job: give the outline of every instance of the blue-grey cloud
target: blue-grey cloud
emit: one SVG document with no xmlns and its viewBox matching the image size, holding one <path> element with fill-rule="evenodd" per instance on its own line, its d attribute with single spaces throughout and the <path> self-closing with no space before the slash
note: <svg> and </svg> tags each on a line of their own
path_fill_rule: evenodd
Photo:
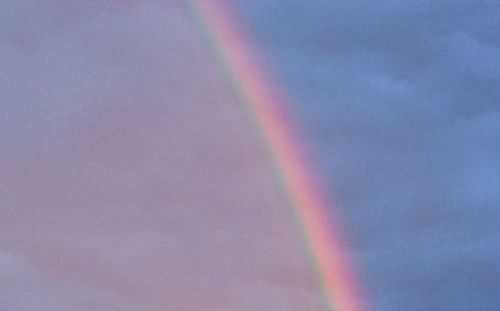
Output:
<svg viewBox="0 0 500 311">
<path fill-rule="evenodd" d="M 237 8 L 275 72 L 277 79 L 293 104 L 292 108 L 325 175 L 326 182 L 336 203 L 336 215 L 343 220 L 347 239 L 362 283 L 375 310 L 498 310 L 500 306 L 500 291 L 495 284 L 500 284 L 500 91 L 500 4 L 496 1 L 335 1 L 262 0 L 258 1 L 235 1 Z"/>
</svg>

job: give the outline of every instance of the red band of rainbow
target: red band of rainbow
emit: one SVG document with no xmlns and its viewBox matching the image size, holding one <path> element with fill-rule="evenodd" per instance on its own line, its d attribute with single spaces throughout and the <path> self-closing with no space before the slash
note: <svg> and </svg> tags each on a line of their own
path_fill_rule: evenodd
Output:
<svg viewBox="0 0 500 311">
<path fill-rule="evenodd" d="M 284 98 L 273 84 L 261 63 L 257 59 L 258 54 L 252 46 L 244 40 L 244 34 L 240 26 L 235 21 L 228 6 L 217 0 L 193 0 L 192 5 L 211 39 L 215 43 L 215 47 L 226 67 L 237 91 L 247 106 L 261 131 L 283 180 L 289 198 L 292 203 L 310 247 L 316 268 L 329 304 L 332 310 L 341 311 L 361 311 L 366 310 L 344 252 L 340 244 L 338 231 L 319 186 L 315 181 L 304 151 L 297 142 L 298 136 L 285 111 Z"/>
</svg>

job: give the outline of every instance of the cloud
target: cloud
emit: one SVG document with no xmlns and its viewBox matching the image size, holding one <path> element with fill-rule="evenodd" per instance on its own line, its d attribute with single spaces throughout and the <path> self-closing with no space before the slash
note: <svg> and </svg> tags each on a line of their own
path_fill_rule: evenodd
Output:
<svg viewBox="0 0 500 311">
<path fill-rule="evenodd" d="M 343 220 L 347 241 L 374 310 L 497 310 L 500 306 L 499 291 L 492 285 L 499 282 L 498 273 L 486 273 L 500 269 L 499 211 L 500 197 L 500 139 L 500 94 L 497 86 L 500 82 L 500 22 L 495 18 L 500 12 L 500 5 L 494 1 L 309 1 L 235 1 L 238 10 L 261 47 L 280 84 L 289 97 L 294 113 L 321 167 L 335 203 L 335 215 Z"/>
</svg>

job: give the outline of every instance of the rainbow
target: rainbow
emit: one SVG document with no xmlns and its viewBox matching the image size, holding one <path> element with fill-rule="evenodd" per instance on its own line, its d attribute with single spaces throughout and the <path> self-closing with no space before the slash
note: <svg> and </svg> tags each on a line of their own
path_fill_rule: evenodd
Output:
<svg viewBox="0 0 500 311">
<path fill-rule="evenodd" d="M 337 227 L 333 221 L 327 204 L 309 166 L 306 154 L 297 142 L 297 132 L 287 115 L 284 97 L 273 84 L 260 61 L 255 48 L 246 41 L 242 27 L 233 19 L 233 15 L 226 1 L 212 0 L 192 0 L 190 4 L 199 22 L 210 39 L 216 52 L 226 69 L 233 85 L 257 125 L 273 159 L 303 231 L 306 240 L 312 253 L 313 261 L 330 309 L 338 311 L 362 311 L 366 309 L 349 266 L 346 254 L 342 250 Z"/>
</svg>

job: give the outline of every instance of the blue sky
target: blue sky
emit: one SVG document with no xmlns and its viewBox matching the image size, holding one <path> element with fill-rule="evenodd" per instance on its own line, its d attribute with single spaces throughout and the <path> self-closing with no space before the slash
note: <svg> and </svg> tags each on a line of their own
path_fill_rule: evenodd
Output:
<svg viewBox="0 0 500 311">
<path fill-rule="evenodd" d="M 288 96 L 295 116 L 317 161 L 335 205 L 335 214 L 343 222 L 346 239 L 373 310 L 499 310 L 500 304 L 500 139 L 500 3 L 496 1 L 404 1 L 257 0 L 235 2 L 238 11 L 275 74 L 276 78 Z"/>
</svg>

